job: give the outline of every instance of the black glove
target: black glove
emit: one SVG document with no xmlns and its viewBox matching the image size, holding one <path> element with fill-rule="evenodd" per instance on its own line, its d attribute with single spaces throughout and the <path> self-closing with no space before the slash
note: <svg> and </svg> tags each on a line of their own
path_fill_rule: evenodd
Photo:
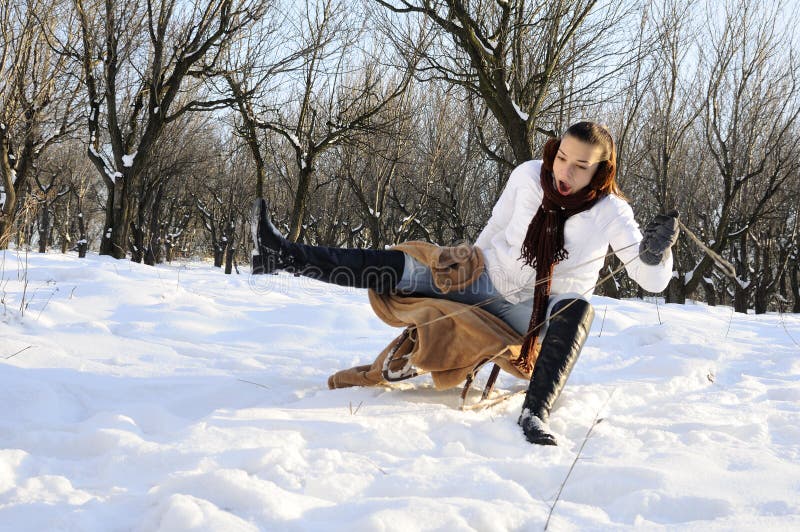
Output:
<svg viewBox="0 0 800 532">
<path fill-rule="evenodd" d="M 644 235 L 639 248 L 641 261 L 649 265 L 657 265 L 662 262 L 667 252 L 676 242 L 679 234 L 679 227 L 678 220 L 679 214 L 677 210 L 673 210 L 665 214 L 658 215 L 644 228 Z"/>
</svg>

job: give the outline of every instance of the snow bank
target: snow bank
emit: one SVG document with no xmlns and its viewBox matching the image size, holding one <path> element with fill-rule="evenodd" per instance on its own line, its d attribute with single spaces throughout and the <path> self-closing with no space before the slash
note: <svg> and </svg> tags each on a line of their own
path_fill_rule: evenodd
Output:
<svg viewBox="0 0 800 532">
<path fill-rule="evenodd" d="M 540 530 L 590 426 L 600 417 L 562 493 L 549 526 L 555 530 L 650 528 L 749 530 L 800 529 L 800 349 L 788 334 L 800 339 L 800 316 L 747 316 L 701 305 L 659 305 L 648 302 L 594 298 L 597 316 L 586 348 L 550 420 L 564 444 L 553 449 L 526 444 L 516 424 L 521 395 L 485 412 L 459 412 L 458 390 L 436 392 L 426 377 L 390 388 L 326 390 L 326 377 L 335 370 L 370 361 L 397 332 L 375 319 L 363 293 L 290 276 L 227 276 L 205 263 L 152 267 L 95 256 L 82 260 L 73 255 L 25 255 L 0 251 L 0 405 L 0 530 L 165 531 L 194 530 Z M 527 384 L 502 375 L 500 391 L 522 390 Z"/>
</svg>

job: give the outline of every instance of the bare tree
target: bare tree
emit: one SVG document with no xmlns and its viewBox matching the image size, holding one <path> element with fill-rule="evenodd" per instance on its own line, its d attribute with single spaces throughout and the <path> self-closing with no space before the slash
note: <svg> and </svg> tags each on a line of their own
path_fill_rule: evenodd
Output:
<svg viewBox="0 0 800 532">
<path fill-rule="evenodd" d="M 503 129 L 515 159 L 505 164 L 512 166 L 533 158 L 532 148 L 536 131 L 552 137 L 558 133 L 546 125 L 606 95 L 601 89 L 632 59 L 627 35 L 620 23 L 633 11 L 619 2 L 599 6 L 597 0 L 578 0 L 570 2 L 524 1 L 465 2 L 460 0 L 374 0 L 394 13 L 424 16 L 440 30 L 433 45 L 427 47 L 421 72 L 430 79 L 440 79 L 459 86 L 482 101 Z M 565 78 L 570 78 L 569 90 L 557 91 Z"/>
<path fill-rule="evenodd" d="M 693 4 L 689 2 L 677 2 L 663 0 L 650 6 L 648 18 L 652 26 L 646 30 L 654 32 L 658 43 L 645 64 L 647 82 L 641 99 L 634 98 L 638 114 L 634 130 L 635 137 L 625 139 L 624 182 L 636 188 L 637 195 L 634 199 L 640 216 L 650 219 L 653 215 L 666 212 L 676 207 L 680 209 L 684 223 L 691 223 L 697 175 L 692 153 L 698 118 L 703 111 L 699 72 L 690 65 L 691 58 L 696 52 L 696 28 L 690 24 L 698 17 L 692 16 Z M 667 301 L 684 303 L 685 299 L 685 273 L 695 266 L 686 241 L 682 241 L 673 251 L 676 274 L 667 289 Z"/>
<path fill-rule="evenodd" d="M 231 102 L 225 97 L 209 97 L 203 89 L 204 78 L 213 68 L 223 52 L 237 37 L 242 29 L 261 17 L 268 7 L 268 0 L 215 0 L 186 6 L 175 0 L 140 1 L 134 0 L 73 0 L 81 37 L 81 46 L 68 50 L 82 66 L 89 113 L 87 120 L 89 144 L 87 153 L 108 188 L 105 229 L 99 252 L 121 258 L 126 256 L 129 231 L 140 177 L 152 158 L 154 148 L 165 127 L 190 111 L 219 109 Z"/>
<path fill-rule="evenodd" d="M 36 186 L 32 188 L 32 197 L 37 201 L 38 225 L 38 249 L 40 253 L 45 253 L 51 244 L 52 234 L 58 223 L 54 218 L 55 214 L 55 207 L 61 197 L 69 193 L 70 189 L 63 181 L 62 171 L 58 168 L 50 168 L 32 172 Z"/>
<path fill-rule="evenodd" d="M 767 8 L 749 0 L 739 0 L 725 3 L 726 15 L 718 28 L 711 22 L 709 40 L 714 45 L 705 49 L 707 69 L 706 97 L 703 124 L 706 146 L 713 160 L 720 186 L 714 191 L 718 204 L 710 214 L 713 218 L 709 234 L 711 247 L 715 252 L 729 251 L 736 264 L 738 279 L 735 285 L 735 306 L 737 311 L 746 312 L 749 305 L 750 270 L 748 232 L 763 216 L 771 200 L 793 174 L 790 170 L 796 159 L 796 149 L 800 140 L 792 133 L 800 115 L 798 65 L 792 54 L 785 53 L 791 35 L 777 25 L 782 13 L 780 6 Z M 693 269 L 693 275 L 686 282 L 686 293 L 691 295 L 713 265 L 711 258 L 705 255 Z"/>
<path fill-rule="evenodd" d="M 179 188 L 191 202 L 193 224 L 187 227 L 194 231 L 194 236 L 185 240 L 187 245 L 202 247 L 204 255 L 212 255 L 215 267 L 225 266 L 225 273 L 230 274 L 236 266 L 238 256 L 249 256 L 250 246 L 250 208 L 254 181 L 252 163 L 246 147 L 236 136 L 220 137 L 217 131 L 208 130 L 205 135 L 196 135 L 185 151 L 194 155 L 191 164 L 180 164 L 176 166 L 183 169 Z"/>
<path fill-rule="evenodd" d="M 70 146 L 68 157 L 69 164 L 63 165 L 63 170 L 69 174 L 64 178 L 69 187 L 74 205 L 70 210 L 72 214 L 69 221 L 69 234 L 75 237 L 74 246 L 80 258 L 84 258 L 89 248 L 90 238 L 90 220 L 93 214 L 91 207 L 92 203 L 91 198 L 99 197 L 98 190 L 102 185 L 94 183 L 91 165 L 82 152 L 78 155 L 79 146 Z M 62 151 L 62 162 L 66 154 Z"/>
<path fill-rule="evenodd" d="M 257 126 L 280 136 L 293 153 L 296 179 L 288 238 L 295 241 L 301 238 L 307 211 L 307 202 L 317 162 L 322 154 L 356 135 L 385 128 L 389 125 L 379 122 L 382 109 L 405 93 L 414 72 L 414 62 L 404 64 L 402 70 L 384 66 L 380 59 L 397 60 L 384 57 L 391 52 L 383 49 L 384 45 L 365 33 L 366 25 L 353 15 L 353 5 L 337 0 L 324 0 L 315 4 L 306 2 L 298 18 L 298 36 L 302 53 L 302 65 L 293 78 L 287 80 L 280 97 L 289 96 L 289 100 L 281 99 L 271 102 L 261 102 Z"/>
<path fill-rule="evenodd" d="M 796 232 L 794 236 L 794 241 L 790 244 L 789 261 L 787 265 L 786 275 L 789 279 L 789 286 L 787 291 L 784 286 L 784 293 L 790 291 L 793 301 L 792 312 L 796 313 L 800 313 L 800 232 Z M 794 218 L 796 222 L 800 215 L 796 206 L 799 202 L 794 202 L 795 207 L 789 218 Z M 797 194 L 793 197 L 797 198 Z M 785 278 L 782 282 L 785 283 Z"/>
<path fill-rule="evenodd" d="M 68 62 L 50 48 L 46 37 L 58 20 L 59 0 L 32 0 L 24 3 L 1 2 L 0 8 L 0 120 L 0 248 L 5 248 L 8 244 L 17 211 L 23 199 L 22 195 L 29 182 L 29 177 L 37 159 L 71 132 L 74 117 L 73 108 L 76 84 L 68 74 Z"/>
<path fill-rule="evenodd" d="M 800 219 L 796 216 L 788 216 L 784 209 L 776 208 L 772 215 L 761 221 L 759 228 L 748 232 L 753 244 L 753 269 L 760 274 L 753 277 L 752 286 L 754 309 L 756 314 L 766 313 L 770 304 L 776 297 L 785 301 L 785 295 L 778 292 L 779 286 L 789 265 L 790 258 L 795 249 L 795 245 L 800 227 Z"/>
<path fill-rule="evenodd" d="M 413 115 L 411 100 L 412 91 L 408 91 L 403 97 L 386 106 L 379 115 L 379 119 L 390 126 L 383 131 L 352 138 L 350 142 L 341 145 L 337 151 L 338 164 L 334 176 L 343 178 L 348 193 L 355 199 L 356 219 L 360 220 L 365 230 L 364 243 L 369 247 L 377 248 L 396 243 L 391 233 L 398 220 L 389 211 L 389 193 L 407 163 L 412 141 L 411 136 L 410 125 Z"/>
<path fill-rule="evenodd" d="M 279 14 L 275 10 L 256 24 L 250 26 L 239 41 L 237 47 L 228 49 L 225 60 L 212 80 L 216 83 L 218 92 L 230 94 L 236 112 L 232 116 L 234 131 L 245 143 L 253 160 L 255 175 L 255 196 L 265 197 L 266 162 L 270 155 L 263 131 L 259 124 L 262 104 L 267 101 L 272 93 L 281 92 L 288 74 L 297 69 L 309 50 L 297 46 L 291 31 L 285 31 L 290 20 L 288 13 Z"/>
</svg>

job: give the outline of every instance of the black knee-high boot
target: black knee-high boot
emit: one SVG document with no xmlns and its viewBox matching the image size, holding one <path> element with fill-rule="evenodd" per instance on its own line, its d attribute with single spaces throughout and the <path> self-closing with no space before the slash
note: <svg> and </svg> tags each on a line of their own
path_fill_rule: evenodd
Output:
<svg viewBox="0 0 800 532">
<path fill-rule="evenodd" d="M 556 445 L 556 439 L 550 432 L 547 423 L 551 409 L 564 386 L 587 338 L 594 315 L 593 307 L 584 299 L 566 299 L 555 304 L 552 310 L 550 321 L 535 364 L 518 423 L 523 429 L 526 439 L 532 443 L 546 445 Z"/>
<path fill-rule="evenodd" d="M 360 288 L 372 288 L 381 293 L 390 292 L 402 278 L 405 262 L 404 252 L 393 250 L 371 250 L 334 248 L 293 243 L 284 238 L 273 225 L 269 216 L 268 205 L 264 199 L 259 198 L 254 202 L 252 227 L 255 252 L 252 258 L 252 272 L 257 275 L 281 270 L 344 286 Z"/>
</svg>

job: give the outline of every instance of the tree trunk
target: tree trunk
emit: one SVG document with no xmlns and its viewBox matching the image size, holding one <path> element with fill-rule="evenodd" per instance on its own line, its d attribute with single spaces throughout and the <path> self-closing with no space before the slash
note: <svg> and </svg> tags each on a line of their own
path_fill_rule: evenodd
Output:
<svg viewBox="0 0 800 532">
<path fill-rule="evenodd" d="M 737 279 L 734 283 L 734 308 L 736 312 L 747 313 L 749 305 L 749 286 L 746 288 L 742 286 L 742 282 L 746 283 L 749 277 L 748 265 L 747 261 L 748 239 L 747 232 L 743 232 L 739 239 L 739 243 L 738 258 L 736 266 L 737 274 Z"/>
<path fill-rule="evenodd" d="M 762 251 L 762 260 L 760 266 L 757 271 L 761 272 L 755 287 L 754 302 L 755 314 L 764 314 L 767 312 L 769 300 L 769 288 L 772 284 L 771 279 L 771 263 L 769 255 L 770 251 L 769 246 L 764 245 Z"/>
<path fill-rule="evenodd" d="M 129 247 L 129 230 L 132 212 L 132 198 L 129 190 L 128 175 L 123 178 L 118 178 L 118 183 L 114 186 L 115 190 L 119 188 L 119 200 L 116 204 L 120 207 L 114 212 L 114 225 L 115 231 L 112 232 L 112 256 L 117 259 L 124 259 L 127 255 L 127 251 Z"/>
<path fill-rule="evenodd" d="M 800 258 L 795 257 L 791 264 L 789 278 L 790 276 L 790 283 L 793 300 L 793 304 L 792 313 L 800 313 Z"/>
<path fill-rule="evenodd" d="M 735 291 L 734 294 L 734 307 L 735 311 L 746 314 L 748 312 L 749 304 L 749 295 L 748 291 L 742 288 L 739 282 L 734 282 Z"/>
<path fill-rule="evenodd" d="M 131 261 L 137 263 L 142 263 L 145 251 L 144 247 L 145 233 L 144 226 L 146 203 L 146 191 L 140 191 L 140 199 L 136 215 L 136 220 L 131 222 L 130 226 L 131 238 Z"/>
<path fill-rule="evenodd" d="M 144 252 L 144 231 L 142 226 L 138 223 L 132 223 L 131 226 L 132 242 L 131 257 L 130 261 L 138 263 L 142 263 Z"/>
<path fill-rule="evenodd" d="M 604 282 L 598 287 L 598 294 L 616 299 L 620 298 L 619 286 L 614 276 L 612 276 Z M 599 272 L 599 276 L 601 279 L 609 275 L 610 272 L 614 270 L 615 266 L 613 265 L 617 262 L 614 255 L 608 255 L 605 259 L 604 265 Z"/>
<path fill-rule="evenodd" d="M 83 203 L 83 198 L 78 194 L 77 207 L 78 240 L 77 245 L 79 258 L 85 258 L 88 247 L 88 243 L 84 218 L 82 205 Z"/>
<path fill-rule="evenodd" d="M 527 123 L 521 119 L 514 108 L 514 112 L 507 117 L 499 116 L 495 113 L 495 117 L 499 120 L 505 132 L 515 158 L 515 164 L 519 165 L 526 161 L 534 159 L 533 153 L 531 147 L 533 132 L 533 128 L 529 128 Z"/>
<path fill-rule="evenodd" d="M 232 269 L 233 260 L 235 249 L 235 236 L 234 229 L 231 225 L 230 229 L 230 233 L 227 238 L 225 252 L 225 274 L 232 274 Z"/>
<path fill-rule="evenodd" d="M 24 201 L 25 185 L 29 169 L 33 166 L 33 129 L 29 127 L 24 139 L 21 151 L 15 153 L 11 146 L 11 141 L 8 137 L 9 132 L 4 123 L 0 129 L 0 178 L 2 178 L 3 188 L 6 196 L 3 205 L 0 209 L 0 249 L 7 249 L 20 203 Z M 20 246 L 19 238 L 16 245 Z M 32 124 L 32 118 L 27 124 Z"/>
<path fill-rule="evenodd" d="M 165 253 L 164 244 L 166 236 L 166 224 L 162 223 L 159 227 L 158 238 L 154 248 L 153 255 L 154 263 L 159 264 L 163 263 L 165 259 Z"/>
<path fill-rule="evenodd" d="M 16 208 L 17 203 L 16 194 L 14 187 L 14 182 L 12 181 L 13 169 L 9 163 L 7 150 L 4 139 L 0 135 L 0 173 L 2 176 L 4 185 L 5 199 L 2 208 L 0 208 L 0 249 L 7 249 L 11 236 Z"/>
<path fill-rule="evenodd" d="M 158 185 L 152 205 L 150 213 L 150 218 L 148 232 L 148 241 L 144 253 L 144 262 L 148 265 L 154 265 L 160 262 L 161 233 L 163 228 L 163 224 L 159 224 L 160 207 L 163 197 L 164 182 L 162 180 Z"/>
<path fill-rule="evenodd" d="M 670 303 L 685 304 L 687 296 L 686 291 L 686 284 L 684 280 L 684 275 L 681 273 L 676 277 L 671 278 L 668 284 L 665 295 L 665 302 Z"/>
<path fill-rule="evenodd" d="M 104 232 L 101 238 L 99 253 L 101 255 L 111 255 L 112 245 L 111 237 L 113 230 L 113 216 L 114 194 L 113 186 L 107 185 L 106 189 L 107 191 L 106 205 L 105 207 Z"/>
<path fill-rule="evenodd" d="M 306 211 L 308 191 L 310 187 L 312 174 L 313 170 L 310 165 L 306 164 L 301 167 L 291 216 L 290 229 L 287 239 L 293 242 L 298 242 L 301 237 L 303 227 L 302 227 Z"/>
<path fill-rule="evenodd" d="M 7 249 L 10 239 L 12 231 L 12 224 L 8 218 L 0 212 L 0 250 Z"/>
<path fill-rule="evenodd" d="M 704 278 L 701 282 L 701 286 L 702 286 L 706 297 L 706 301 L 709 306 L 717 306 L 717 294 L 713 284 L 708 282 Z"/>
<path fill-rule="evenodd" d="M 82 236 L 77 245 L 78 253 L 79 258 L 85 258 L 87 253 L 88 247 L 88 243 L 85 237 L 85 234 L 82 229 Z"/>
<path fill-rule="evenodd" d="M 50 213 L 46 201 L 43 205 L 38 234 L 39 234 L 39 242 L 38 247 L 39 253 L 46 253 L 48 245 L 50 224 Z"/>
<path fill-rule="evenodd" d="M 212 234 L 213 254 L 214 267 L 222 267 L 224 261 L 225 247 L 225 236 L 223 231 L 223 234 L 218 241 L 214 231 Z"/>
<path fill-rule="evenodd" d="M 788 302 L 789 300 L 789 294 L 787 288 L 786 278 L 787 274 L 787 269 L 784 269 L 781 275 L 779 283 L 779 289 L 778 287 L 780 297 L 783 301 Z M 788 260 L 787 262 L 787 268 L 788 266 Z"/>
<path fill-rule="evenodd" d="M 765 314 L 768 309 L 768 297 L 764 290 L 760 287 L 758 287 L 755 293 L 754 298 L 754 308 L 755 314 Z"/>
<path fill-rule="evenodd" d="M 73 227 L 69 221 L 69 208 L 65 209 L 63 220 L 58 214 L 58 211 L 54 211 L 54 231 L 59 235 L 59 240 L 60 250 L 62 254 L 66 254 L 72 241 L 71 236 Z"/>
</svg>

